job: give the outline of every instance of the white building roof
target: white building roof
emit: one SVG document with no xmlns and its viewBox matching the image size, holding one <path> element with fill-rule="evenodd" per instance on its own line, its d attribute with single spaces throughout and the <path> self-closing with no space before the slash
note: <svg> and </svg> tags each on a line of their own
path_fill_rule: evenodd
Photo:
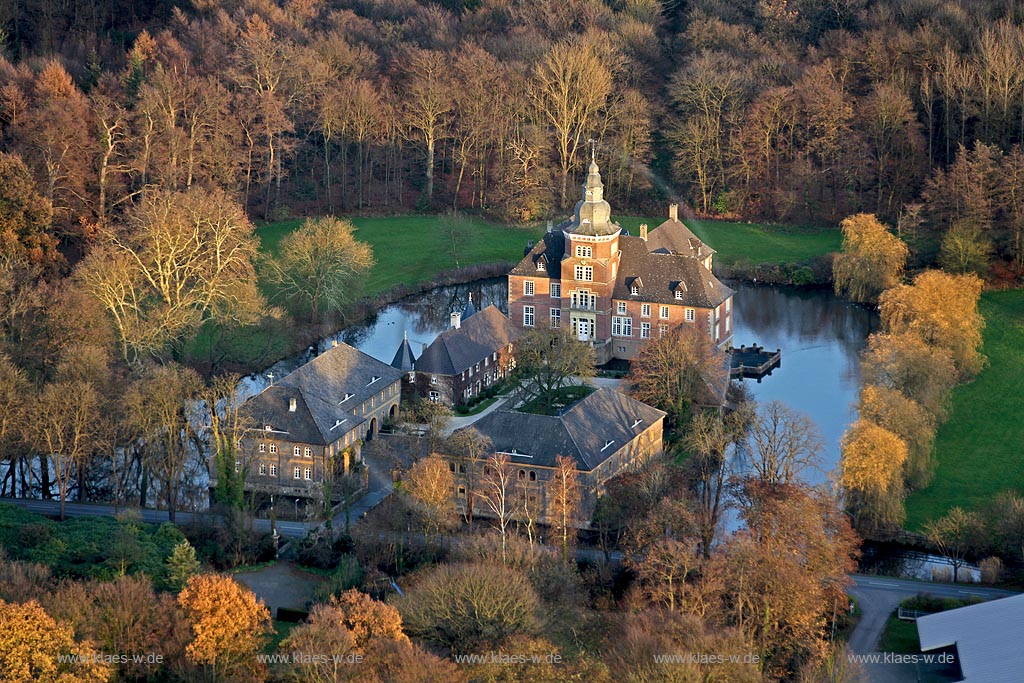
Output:
<svg viewBox="0 0 1024 683">
<path fill-rule="evenodd" d="M 964 683 L 1020 683 L 1024 678 L 1024 648 L 1020 647 L 1024 639 L 1024 595 L 1018 595 L 921 617 L 916 621 L 922 652 L 955 645 Z"/>
</svg>

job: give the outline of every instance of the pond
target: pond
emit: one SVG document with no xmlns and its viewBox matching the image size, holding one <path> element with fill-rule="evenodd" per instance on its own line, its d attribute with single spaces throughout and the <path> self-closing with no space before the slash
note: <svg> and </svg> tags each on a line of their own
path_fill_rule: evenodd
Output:
<svg viewBox="0 0 1024 683">
<path fill-rule="evenodd" d="M 761 382 L 743 380 L 758 402 L 779 400 L 812 417 L 825 441 L 824 470 L 807 477 L 813 483 L 821 483 L 838 462 L 840 437 L 853 418 L 859 387 L 858 355 L 877 323 L 877 316 L 870 310 L 850 304 L 825 291 L 730 284 L 736 291 L 734 345 L 758 343 L 768 349 L 782 349 L 782 365 Z M 386 363 L 390 363 L 405 333 L 416 355 L 450 324 L 450 312 L 461 312 L 471 296 L 478 309 L 493 304 L 507 312 L 507 281 L 502 278 L 434 289 L 383 308 L 373 319 L 321 340 L 318 351 L 323 352 L 336 340 L 345 342 Z M 261 375 L 249 377 L 245 383 L 245 391 L 255 393 L 268 385 L 270 372 L 278 379 L 312 357 L 313 350 L 279 362 Z"/>
<path fill-rule="evenodd" d="M 847 427 L 855 418 L 860 386 L 859 357 L 868 336 L 878 325 L 878 315 L 873 311 L 838 298 L 826 290 L 807 290 L 729 283 L 737 292 L 735 299 L 734 346 L 758 344 L 769 350 L 782 349 L 782 364 L 759 383 L 755 380 L 742 380 L 747 389 L 760 404 L 778 400 L 809 416 L 819 429 L 824 443 L 822 471 L 809 473 L 805 478 L 812 483 L 822 483 L 839 464 L 839 441 Z"/>
</svg>

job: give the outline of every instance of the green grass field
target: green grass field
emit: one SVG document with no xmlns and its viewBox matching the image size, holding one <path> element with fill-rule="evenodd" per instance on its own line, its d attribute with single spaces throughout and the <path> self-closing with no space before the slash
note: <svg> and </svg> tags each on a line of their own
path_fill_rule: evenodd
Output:
<svg viewBox="0 0 1024 683">
<path fill-rule="evenodd" d="M 807 260 L 840 249 L 841 233 L 837 228 L 826 228 L 739 223 L 711 220 L 685 219 L 685 224 L 701 239 L 718 252 L 716 259 L 725 266 L 748 261 L 751 265 L 797 262 Z M 663 218 L 629 217 L 618 217 L 620 224 L 634 235 L 638 234 L 639 226 L 646 222 L 651 230 L 664 222 Z"/>
<path fill-rule="evenodd" d="M 907 654 L 920 653 L 920 644 L 916 622 L 900 620 L 894 611 L 887 620 L 886 626 L 879 640 L 877 649 L 881 652 L 891 652 Z"/>
<path fill-rule="evenodd" d="M 505 261 L 519 261 L 528 240 L 540 238 L 544 228 L 519 228 L 506 226 L 473 217 L 438 215 L 432 216 L 359 217 L 349 219 L 357 229 L 356 238 L 371 245 L 377 262 L 366 283 L 365 294 L 373 295 L 400 284 L 413 284 L 429 280 L 440 272 L 478 264 Z M 281 239 L 301 225 L 302 220 L 288 220 L 256 228 L 265 252 L 274 254 Z"/>
<path fill-rule="evenodd" d="M 973 511 L 982 508 L 996 493 L 1011 488 L 1024 492 L 1024 333 L 1024 290 L 983 293 L 980 309 L 987 323 L 984 335 L 984 353 L 988 356 L 989 366 L 971 383 L 957 387 L 954 391 L 950 418 L 938 431 L 936 442 L 937 467 L 934 480 L 930 487 L 909 496 L 906 502 L 908 529 L 919 530 L 930 520 L 940 517 L 956 505 Z"/>
</svg>

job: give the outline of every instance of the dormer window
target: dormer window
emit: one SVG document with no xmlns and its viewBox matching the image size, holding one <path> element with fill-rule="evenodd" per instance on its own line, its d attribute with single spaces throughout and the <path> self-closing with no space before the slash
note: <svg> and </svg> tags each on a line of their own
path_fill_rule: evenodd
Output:
<svg viewBox="0 0 1024 683">
<path fill-rule="evenodd" d="M 343 398 L 339 403 L 340 404 L 345 402 L 355 396 L 354 395 L 354 394 L 346 392 L 345 396 Z"/>
<path fill-rule="evenodd" d="M 273 431 L 273 430 L 272 426 L 268 424 L 269 425 L 265 425 L 264 430 L 264 431 L 269 432 Z"/>
<path fill-rule="evenodd" d="M 639 287 L 635 284 L 631 286 L 630 291 L 631 296 L 638 296 L 639 294 Z"/>
<path fill-rule="evenodd" d="M 683 298 L 683 291 L 680 289 L 676 289 L 674 295 L 675 293 L 675 299 L 678 300 L 682 300 Z"/>
<path fill-rule="evenodd" d="M 546 265 L 547 265 L 545 257 L 541 256 L 536 262 L 536 268 L 538 271 L 542 271 L 546 269 Z"/>
<path fill-rule="evenodd" d="M 643 422 L 641 419 L 636 419 L 631 426 L 631 429 L 634 429 Z"/>
<path fill-rule="evenodd" d="M 601 452 L 603 452 L 611 446 L 614 442 L 614 440 L 610 440 L 605 443 L 605 445 L 601 448 Z"/>
<path fill-rule="evenodd" d="M 379 376 L 372 376 L 371 380 L 370 381 L 367 386 L 369 386 L 373 384 L 377 381 L 381 379 L 381 377 Z"/>
</svg>

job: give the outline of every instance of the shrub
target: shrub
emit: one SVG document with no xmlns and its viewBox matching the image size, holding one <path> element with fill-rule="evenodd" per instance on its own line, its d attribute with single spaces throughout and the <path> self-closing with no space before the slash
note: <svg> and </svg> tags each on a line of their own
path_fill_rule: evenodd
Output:
<svg viewBox="0 0 1024 683">
<path fill-rule="evenodd" d="M 340 597 L 345 591 L 360 587 L 364 579 L 364 572 L 356 557 L 350 554 L 346 554 L 341 556 L 333 573 L 315 588 L 313 596 L 314 602 L 326 602 L 332 597 Z"/>
<path fill-rule="evenodd" d="M 539 599 L 523 573 L 501 566 L 489 564 L 448 564 L 429 569 L 420 583 L 399 600 L 397 604 L 409 633 L 451 650 L 458 647 L 462 651 L 485 645 L 498 645 L 512 635 L 534 633 L 538 627 L 537 614 Z"/>
<path fill-rule="evenodd" d="M 979 566 L 981 574 L 981 578 L 982 582 L 992 584 L 998 583 L 1001 579 L 1003 574 L 1004 566 L 1001 559 L 993 556 L 985 558 L 979 562 Z"/>
</svg>

